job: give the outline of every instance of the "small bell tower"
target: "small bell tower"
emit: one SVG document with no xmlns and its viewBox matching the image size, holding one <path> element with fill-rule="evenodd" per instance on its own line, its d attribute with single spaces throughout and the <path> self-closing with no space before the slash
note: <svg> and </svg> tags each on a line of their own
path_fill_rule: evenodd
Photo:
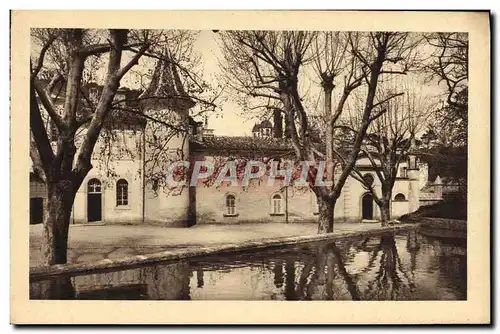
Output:
<svg viewBox="0 0 500 334">
<path fill-rule="evenodd" d="M 195 106 L 195 102 L 188 95 L 183 85 L 174 59 L 166 47 L 162 55 L 162 59 L 158 60 L 152 75 L 151 81 L 145 91 L 140 95 L 143 112 L 152 119 L 159 119 L 175 126 L 177 128 L 169 128 L 158 122 L 148 121 L 146 128 L 144 142 L 148 143 L 144 149 L 146 158 L 143 165 L 145 177 L 143 182 L 144 220 L 171 226 L 188 226 L 190 204 L 189 191 L 183 191 L 183 186 L 168 185 L 169 177 L 166 173 L 171 164 L 189 159 L 189 132 L 177 129 L 189 129 L 189 110 Z M 160 192 L 153 189 L 154 182 L 147 182 L 150 175 L 156 176 L 163 188 Z"/>
<path fill-rule="evenodd" d="M 413 212 L 417 210 L 420 206 L 420 179 L 419 181 L 420 174 L 418 160 L 416 143 L 414 137 L 411 142 L 411 146 L 408 152 L 407 157 L 407 174 L 409 181 L 409 199 L 409 212 Z"/>
</svg>

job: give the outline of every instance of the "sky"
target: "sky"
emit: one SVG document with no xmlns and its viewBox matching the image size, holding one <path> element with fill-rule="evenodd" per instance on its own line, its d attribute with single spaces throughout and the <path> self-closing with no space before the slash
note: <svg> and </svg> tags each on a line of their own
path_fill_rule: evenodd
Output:
<svg viewBox="0 0 500 334">
<path fill-rule="evenodd" d="M 260 120 L 247 117 L 242 117 L 242 108 L 231 100 L 219 103 L 222 110 L 218 115 L 213 114 L 208 117 L 208 127 L 214 129 L 214 134 L 219 135 L 234 136 L 251 135 L 251 130 L 254 124 Z M 208 82 L 215 83 L 214 76 L 221 73 L 218 62 L 223 57 L 217 41 L 217 34 L 209 30 L 207 31 L 200 31 L 194 46 L 195 51 L 200 53 L 203 66 L 204 79 Z M 419 79 L 412 75 L 408 75 L 397 79 L 405 81 L 407 85 L 413 86 L 417 93 L 423 97 L 430 97 L 440 90 L 435 84 L 422 84 Z M 318 102 L 315 94 L 319 93 L 317 85 L 302 81 L 302 87 L 307 91 L 310 105 Z M 305 73 L 308 78 L 315 77 L 314 73 Z M 333 104 L 335 103 L 335 91 Z M 424 50 L 425 54 L 429 50 Z"/>
<path fill-rule="evenodd" d="M 216 113 L 208 114 L 208 127 L 214 129 L 214 133 L 219 136 L 242 136 L 251 135 L 251 130 L 254 124 L 261 121 L 255 117 L 253 119 L 250 114 L 245 115 L 241 107 L 230 99 L 216 102 L 220 108 Z M 214 78 L 221 73 L 219 66 L 219 60 L 222 59 L 222 54 L 218 44 L 217 34 L 209 30 L 199 31 L 193 50 L 201 55 L 203 74 L 203 79 L 209 83 L 215 85 L 219 82 Z M 309 104 L 315 105 L 318 101 L 316 96 L 318 87 L 317 85 L 302 81 L 302 86 L 308 94 Z M 107 54 L 102 57 L 102 65 L 94 74 L 98 82 L 103 82 L 105 77 L 106 72 Z M 417 84 L 420 92 L 424 95 L 433 95 L 437 87 L 434 85 L 425 85 Z M 132 88 L 139 88 L 137 83 L 133 83 L 135 69 L 122 80 L 123 85 Z M 152 68 L 154 65 L 150 59 L 143 59 L 137 69 L 140 73 L 144 67 Z M 39 46 L 32 44 L 32 53 L 37 54 L 39 51 Z M 124 55 L 124 61 L 128 61 L 133 55 L 127 52 Z M 305 75 L 310 78 L 315 76 L 310 73 Z M 407 78 L 415 85 L 412 78 Z"/>
<path fill-rule="evenodd" d="M 208 118 L 208 127 L 214 129 L 214 134 L 224 136 L 236 136 L 251 135 L 251 130 L 254 124 L 258 120 L 253 120 L 240 116 L 241 112 L 241 108 L 234 102 L 228 101 L 220 105 L 222 109 L 221 115 L 210 115 Z M 201 58 L 203 62 L 203 67 L 204 77 L 208 82 L 215 75 L 220 73 L 218 62 L 222 55 L 217 43 L 216 34 L 211 31 L 201 31 L 195 43 L 194 47 L 196 51 L 201 53 Z"/>
</svg>

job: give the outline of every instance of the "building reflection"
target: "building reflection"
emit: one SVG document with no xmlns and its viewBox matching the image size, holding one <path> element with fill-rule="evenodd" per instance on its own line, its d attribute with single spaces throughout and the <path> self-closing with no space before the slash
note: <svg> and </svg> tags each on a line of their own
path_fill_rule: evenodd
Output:
<svg viewBox="0 0 500 334">
<path fill-rule="evenodd" d="M 39 299 L 60 300 L 75 299 L 75 295 L 76 295 L 73 283 L 71 277 L 67 276 L 61 276 L 56 278 L 55 278 L 38 282 L 30 282 L 30 299 Z"/>
<path fill-rule="evenodd" d="M 276 288 L 280 288 L 283 287 L 284 281 L 283 261 L 281 260 L 276 260 L 275 263 L 273 270 L 274 278 L 274 284 Z"/>
<path fill-rule="evenodd" d="M 425 237 L 415 231 L 411 231 L 405 236 L 396 237 L 390 234 L 363 239 L 305 245 L 279 252 L 272 250 L 249 254 L 213 257 L 200 260 L 186 261 L 113 272 L 55 279 L 31 284 L 30 295 L 31 299 L 140 299 L 163 300 L 217 299 L 235 299 L 242 300 L 265 299 L 292 300 L 405 300 L 418 298 L 431 299 L 446 293 L 449 299 L 466 299 L 466 258 L 464 248 L 453 241 L 449 242 Z M 419 289 L 416 293 L 416 281 L 419 274 Z"/>
<path fill-rule="evenodd" d="M 108 299 L 131 300 L 143 299 L 158 300 L 190 300 L 190 292 L 189 281 L 192 273 L 187 260 L 173 264 L 152 266 L 134 269 L 72 277 L 61 277 L 54 279 L 30 283 L 30 299 L 91 299 L 95 300 Z"/>
</svg>

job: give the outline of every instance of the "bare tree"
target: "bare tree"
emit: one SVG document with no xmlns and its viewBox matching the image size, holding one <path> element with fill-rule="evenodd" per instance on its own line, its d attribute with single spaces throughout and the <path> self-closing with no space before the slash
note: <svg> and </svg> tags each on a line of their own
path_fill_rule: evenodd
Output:
<svg viewBox="0 0 500 334">
<path fill-rule="evenodd" d="M 468 103 L 468 37 L 467 33 L 432 33 L 425 36 L 427 42 L 430 46 L 432 51 L 429 57 L 422 67 L 427 74 L 427 80 L 430 82 L 436 82 L 444 87 L 443 102 L 443 106 L 437 110 L 432 124 L 429 129 L 429 134 L 436 137 L 443 146 L 458 147 L 467 145 Z"/>
<path fill-rule="evenodd" d="M 432 46 L 434 50 L 424 68 L 428 71 L 429 79 L 436 80 L 439 84 L 444 83 L 446 90 L 446 103 L 457 110 L 461 118 L 466 119 L 468 105 L 467 100 L 460 96 L 463 91 L 467 91 L 468 85 L 468 34 L 455 32 L 453 33 L 436 33 L 425 35 L 428 44 Z"/>
<path fill-rule="evenodd" d="M 417 134 L 425 127 L 433 107 L 432 102 L 415 87 L 410 87 L 399 80 L 379 92 L 381 96 L 390 96 L 394 94 L 396 87 L 404 93 L 386 102 L 386 97 L 380 98 L 384 101 L 379 107 L 386 111 L 372 123 L 368 129 L 364 142 L 361 148 L 361 154 L 368 159 L 381 186 L 380 193 L 375 187 L 374 179 L 365 176 L 355 167 L 350 175 L 360 181 L 373 196 L 374 200 L 380 209 L 382 225 L 386 225 L 391 218 L 390 205 L 392 198 L 392 192 L 398 173 L 401 162 L 405 161 L 410 150 L 415 142 Z M 355 127 L 357 123 L 355 116 L 347 128 L 354 133 L 358 131 Z"/>
<path fill-rule="evenodd" d="M 187 133 L 187 126 L 176 128 L 169 122 L 169 118 L 152 117 L 140 112 L 138 108 L 131 108 L 128 99 L 132 98 L 138 103 L 141 99 L 136 95 L 121 99 L 116 99 L 123 78 L 131 79 L 130 70 L 146 59 L 169 61 L 188 77 L 193 73 L 173 56 L 163 58 L 165 47 L 173 54 L 183 54 L 182 47 L 176 44 L 179 40 L 185 40 L 185 36 L 172 40 L 169 33 L 164 31 L 111 29 L 107 30 L 63 29 L 34 29 L 32 33 L 32 50 L 30 80 L 30 123 L 31 135 L 30 152 L 33 168 L 47 185 L 47 214 L 44 219 L 44 233 L 43 249 L 44 263 L 48 265 L 66 263 L 67 259 L 67 244 L 70 216 L 76 193 L 88 173 L 92 168 L 93 153 L 97 142 L 101 140 L 112 142 L 116 137 L 112 130 L 114 118 L 132 114 L 144 119 Z M 92 93 L 87 90 L 87 86 L 97 81 L 98 75 L 102 75 L 102 85 Z M 177 96 L 148 96 L 148 99 L 173 99 Z M 195 86 L 196 77 L 188 82 Z M 193 88 L 193 95 L 202 88 Z M 56 134 L 57 143 L 50 141 Z M 64 99 L 62 105 L 58 103 L 60 98 Z M 137 122 L 137 118 L 133 118 L 132 122 Z M 101 65 L 107 62 L 107 67 Z"/>
<path fill-rule="evenodd" d="M 353 90 L 363 85 L 365 98 L 360 126 L 347 156 L 337 155 L 342 163 L 342 172 L 332 185 L 318 184 L 314 183 L 315 177 L 310 177 L 309 185 L 318 198 L 319 206 L 318 233 L 333 232 L 334 207 L 344 185 L 354 166 L 366 132 L 371 122 L 378 118 L 383 112 L 376 114 L 372 113 L 378 106 L 375 100 L 379 78 L 384 75 L 399 74 L 406 73 L 414 56 L 415 44 L 410 34 L 387 32 L 336 34 L 319 34 L 315 32 L 228 31 L 221 34 L 222 46 L 225 61 L 222 67 L 231 86 L 237 94 L 242 94 L 245 100 L 244 107 L 248 107 L 250 98 L 258 99 L 261 104 L 276 100 L 285 118 L 287 136 L 293 149 L 297 160 L 314 162 L 325 156 L 311 138 L 310 116 L 314 113 L 305 107 L 301 94 L 307 77 L 304 73 L 308 64 L 314 63 L 325 97 L 325 115 L 331 128 L 342 112 L 344 104 Z M 331 99 L 333 89 L 341 72 L 344 85 L 341 96 L 333 113 Z M 327 144 L 328 160 L 333 161 L 334 154 L 331 131 L 326 131 L 329 140 Z M 309 170 L 310 176 L 316 176 L 318 172 L 318 166 Z M 324 52 L 320 49 L 325 45 Z"/>
<path fill-rule="evenodd" d="M 451 33 L 433 33 L 424 35 L 431 51 L 430 55 L 424 64 L 423 68 L 429 82 L 436 82 L 444 89 L 444 93 L 440 95 L 443 101 L 441 108 L 436 109 L 433 119 L 425 136 L 432 159 L 430 168 L 441 171 L 441 175 L 453 180 L 460 185 L 460 192 L 462 201 L 466 201 L 467 195 L 467 163 L 468 109 L 468 68 L 469 42 L 467 33 L 455 32 Z"/>
<path fill-rule="evenodd" d="M 34 169 L 42 170 L 47 185 L 48 197 L 47 208 L 48 214 L 44 222 L 44 262 L 48 265 L 67 262 L 67 238 L 71 209 L 76 193 L 88 171 L 92 168 L 91 161 L 92 152 L 105 121 L 111 109 L 111 105 L 123 77 L 139 60 L 150 45 L 148 39 L 132 44 L 139 46 L 138 52 L 125 65 L 121 67 L 123 51 L 130 46 L 127 30 L 109 30 L 108 43 L 93 43 L 96 36 L 83 29 L 48 30 L 36 63 L 32 66 L 30 77 L 30 127 L 36 150 L 32 150 L 31 155 L 36 157 L 33 161 L 41 164 Z M 85 63 L 88 57 L 109 52 L 109 58 L 105 84 L 82 143 L 77 153 L 75 142 L 75 133 L 87 120 L 78 113 Z M 55 43 L 57 39 L 60 44 L 61 66 L 62 73 L 58 72 L 47 86 L 43 87 L 38 77 L 44 63 L 46 53 Z M 58 136 L 57 147 L 55 153 L 52 149 L 42 117 L 39 101 L 57 129 Z M 62 112 L 58 110 L 51 96 L 52 90 L 56 82 L 62 78 L 65 82 L 65 99 Z"/>
</svg>

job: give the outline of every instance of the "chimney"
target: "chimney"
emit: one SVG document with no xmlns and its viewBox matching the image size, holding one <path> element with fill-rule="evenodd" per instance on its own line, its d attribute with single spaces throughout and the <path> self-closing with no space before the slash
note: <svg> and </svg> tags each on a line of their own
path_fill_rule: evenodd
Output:
<svg viewBox="0 0 500 334">
<path fill-rule="evenodd" d="M 203 126 L 203 122 L 196 122 L 196 132 L 195 130 L 196 135 L 196 139 L 201 142 L 202 140 L 203 142 L 203 134 L 204 130 Z"/>
<path fill-rule="evenodd" d="M 439 175 L 438 175 L 435 180 L 434 183 L 434 191 L 436 195 L 437 198 L 438 196 L 441 200 L 443 196 L 443 186 L 442 181 Z"/>
</svg>

